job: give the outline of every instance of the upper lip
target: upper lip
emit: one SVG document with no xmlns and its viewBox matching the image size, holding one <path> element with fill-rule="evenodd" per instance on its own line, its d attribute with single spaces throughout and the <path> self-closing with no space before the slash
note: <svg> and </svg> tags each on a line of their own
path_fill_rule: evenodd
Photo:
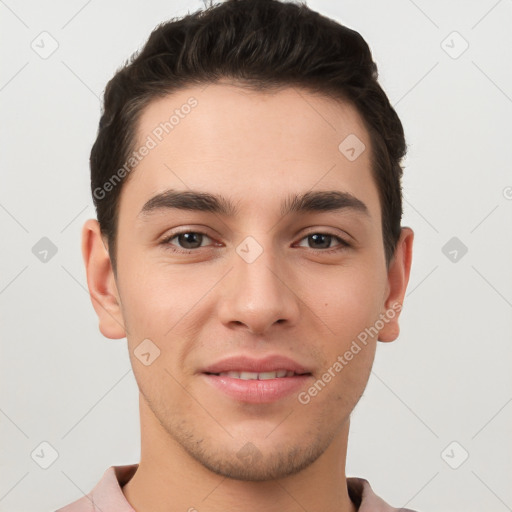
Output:
<svg viewBox="0 0 512 512">
<path fill-rule="evenodd" d="M 243 371 L 260 373 L 281 370 L 293 371 L 297 374 L 304 374 L 311 373 L 309 369 L 288 357 L 280 355 L 270 355 L 264 358 L 258 359 L 244 355 L 227 357 L 208 366 L 201 371 L 204 373 L 219 373 L 231 371 Z"/>
</svg>

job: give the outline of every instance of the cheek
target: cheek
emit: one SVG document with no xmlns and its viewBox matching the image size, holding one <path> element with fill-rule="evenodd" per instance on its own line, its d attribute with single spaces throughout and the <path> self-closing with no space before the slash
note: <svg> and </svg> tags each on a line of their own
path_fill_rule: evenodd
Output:
<svg viewBox="0 0 512 512">
<path fill-rule="evenodd" d="M 174 266 L 133 260 L 130 265 L 125 265 L 122 277 L 122 291 L 123 313 L 137 334 L 147 337 L 153 336 L 162 339 L 171 333 L 175 325 L 178 330 L 180 323 L 193 310 L 194 306 L 215 284 L 218 279 L 216 275 L 206 272 L 200 274 L 192 272 L 183 265 Z"/>
<path fill-rule="evenodd" d="M 334 402 L 344 410 L 351 409 L 359 399 L 366 386 L 374 359 L 377 337 L 374 328 L 382 309 L 382 291 L 385 285 L 385 280 L 382 275 L 375 271 L 375 267 L 337 269 L 336 274 L 332 276 L 324 290 L 317 289 L 310 299 L 314 303 L 319 304 L 316 309 L 326 328 L 327 335 L 321 337 L 322 368 L 315 389 L 309 389 L 313 394 L 324 395 L 318 402 L 319 407 L 325 401 Z"/>
<path fill-rule="evenodd" d="M 315 415 L 329 414 L 337 417 L 341 420 L 351 412 L 359 400 L 368 382 L 375 354 L 376 343 L 370 339 L 363 343 L 356 339 L 351 341 L 342 340 L 328 349 L 327 362 L 315 376 L 315 380 L 297 397 L 299 403 L 309 408 L 309 412 Z"/>
<path fill-rule="evenodd" d="M 340 268 L 320 280 L 314 280 L 312 275 L 309 284 L 309 295 L 308 304 L 312 304 L 315 311 L 322 320 L 331 339 L 329 346 L 335 345 L 341 350 L 345 344 L 358 336 L 361 331 L 375 323 L 382 308 L 382 299 L 385 281 L 381 275 L 371 268 L 354 268 Z M 314 287 L 310 284 L 315 282 L 319 285 Z"/>
</svg>

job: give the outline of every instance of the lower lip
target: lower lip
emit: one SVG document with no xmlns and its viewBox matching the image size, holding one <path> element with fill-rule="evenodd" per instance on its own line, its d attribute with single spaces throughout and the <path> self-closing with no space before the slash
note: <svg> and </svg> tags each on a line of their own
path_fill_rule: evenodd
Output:
<svg viewBox="0 0 512 512">
<path fill-rule="evenodd" d="M 310 374 L 263 380 L 246 380 L 229 377 L 210 374 L 203 374 L 209 384 L 213 386 L 232 398 L 238 401 L 250 403 L 268 403 L 276 401 L 292 393 L 299 391 L 312 376 Z"/>
</svg>

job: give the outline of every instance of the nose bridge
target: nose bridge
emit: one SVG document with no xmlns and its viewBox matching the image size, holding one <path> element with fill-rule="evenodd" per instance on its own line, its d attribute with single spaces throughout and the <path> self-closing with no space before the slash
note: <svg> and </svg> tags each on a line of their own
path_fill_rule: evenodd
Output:
<svg viewBox="0 0 512 512">
<path fill-rule="evenodd" d="M 262 333 L 278 321 L 283 322 L 294 323 L 298 316 L 298 306 L 295 296 L 285 284 L 287 279 L 284 275 L 284 265 L 278 260 L 279 256 L 272 247 L 271 236 L 262 237 L 258 240 L 253 236 L 247 236 L 235 249 L 233 256 L 233 269 L 228 278 L 230 284 L 222 298 L 222 319 L 224 323 L 235 322 L 245 324 L 251 331 Z"/>
</svg>

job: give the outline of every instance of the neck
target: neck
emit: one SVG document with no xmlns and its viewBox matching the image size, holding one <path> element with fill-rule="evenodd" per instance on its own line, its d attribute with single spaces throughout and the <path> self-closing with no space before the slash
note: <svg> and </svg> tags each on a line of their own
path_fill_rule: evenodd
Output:
<svg viewBox="0 0 512 512">
<path fill-rule="evenodd" d="M 345 469 L 349 422 L 345 423 L 321 456 L 300 472 L 284 478 L 267 481 L 245 481 L 232 479 L 213 473 L 188 454 L 162 427 L 141 398 L 141 458 L 136 473 L 122 489 L 124 495 L 132 507 L 139 512 L 184 512 L 218 512 L 243 508 L 244 512 L 303 512 L 307 510 L 321 510 L 327 512 L 356 512 L 356 508 L 349 498 L 346 483 Z"/>
</svg>

